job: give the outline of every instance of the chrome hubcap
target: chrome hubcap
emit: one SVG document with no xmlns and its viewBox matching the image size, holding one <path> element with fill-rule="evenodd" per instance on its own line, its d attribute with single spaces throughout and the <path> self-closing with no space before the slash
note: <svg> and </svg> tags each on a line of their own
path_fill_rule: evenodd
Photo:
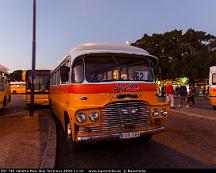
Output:
<svg viewBox="0 0 216 173">
<path fill-rule="evenodd" d="M 70 136 L 71 136 L 71 130 L 70 123 L 68 123 L 67 126 L 67 135 Z"/>
</svg>

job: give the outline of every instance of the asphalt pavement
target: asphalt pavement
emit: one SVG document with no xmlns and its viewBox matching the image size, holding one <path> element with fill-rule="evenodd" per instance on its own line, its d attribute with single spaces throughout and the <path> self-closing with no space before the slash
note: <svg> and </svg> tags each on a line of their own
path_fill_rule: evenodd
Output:
<svg viewBox="0 0 216 173">
<path fill-rule="evenodd" d="M 36 109 L 33 114 L 33 117 L 28 110 L 15 112 L 6 115 L 2 112 L 0 112 L 0 125 L 1 129 L 0 134 L 0 168 L 55 168 L 56 154 L 56 129 L 55 122 L 48 109 Z M 195 103 L 190 109 L 182 108 L 177 107 L 179 99 L 175 96 L 175 101 L 176 109 L 170 109 L 170 111 L 187 115 L 199 118 L 206 120 L 216 121 L 216 111 L 212 110 L 208 99 L 196 98 Z M 159 100 L 163 102 L 165 98 L 159 98 Z"/>
<path fill-rule="evenodd" d="M 32 168 L 36 169 L 41 168 L 48 168 L 52 169 L 55 168 L 56 146 L 56 130 L 55 123 L 52 116 L 50 114 L 49 109 L 45 108 L 40 109 L 36 109 L 31 115 L 29 110 L 25 108 L 24 100 L 22 96 L 13 96 L 13 102 L 8 105 L 4 110 L 0 111 L 0 128 L 1 126 L 0 135 L 0 169 L 6 168 L 9 169 L 21 169 Z M 17 105 L 15 108 L 15 104 Z"/>
<path fill-rule="evenodd" d="M 174 96 L 174 110 L 172 107 L 170 110 L 171 112 L 185 114 L 185 115 L 200 118 L 202 119 L 216 121 L 216 111 L 213 110 L 211 105 L 209 99 L 205 97 L 199 97 L 201 96 L 194 97 L 195 103 L 193 106 L 192 104 L 188 110 L 186 107 L 187 106 L 182 106 L 180 109 L 179 106 L 178 106 L 180 102 L 180 97 L 176 96 Z M 158 97 L 158 101 L 161 102 L 165 102 L 165 97 Z"/>
</svg>

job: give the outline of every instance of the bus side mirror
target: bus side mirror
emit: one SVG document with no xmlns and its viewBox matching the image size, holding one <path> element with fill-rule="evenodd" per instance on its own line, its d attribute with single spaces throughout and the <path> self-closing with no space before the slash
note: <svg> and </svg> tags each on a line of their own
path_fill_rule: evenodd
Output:
<svg viewBox="0 0 216 173">
<path fill-rule="evenodd" d="M 65 66 L 61 66 L 60 69 L 60 73 L 61 81 L 63 82 L 67 82 L 69 77 L 69 72 L 68 74 L 69 70 L 69 67 Z"/>
</svg>

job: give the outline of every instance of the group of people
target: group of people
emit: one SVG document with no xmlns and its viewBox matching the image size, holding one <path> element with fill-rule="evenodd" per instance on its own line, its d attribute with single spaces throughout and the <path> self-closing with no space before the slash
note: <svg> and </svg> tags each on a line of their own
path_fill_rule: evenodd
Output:
<svg viewBox="0 0 216 173">
<path fill-rule="evenodd" d="M 185 106 L 185 107 L 189 109 L 191 105 L 192 105 L 196 102 L 194 102 L 194 98 L 195 94 L 194 89 L 192 86 L 189 86 L 189 93 L 187 90 L 186 84 L 185 86 L 184 84 L 180 86 L 178 90 L 178 95 L 180 96 L 180 100 L 179 107 Z M 167 104 L 169 101 L 171 108 L 175 108 L 174 105 L 174 90 L 172 84 L 172 83 L 170 80 L 167 84 L 166 89 L 166 100 Z"/>
</svg>

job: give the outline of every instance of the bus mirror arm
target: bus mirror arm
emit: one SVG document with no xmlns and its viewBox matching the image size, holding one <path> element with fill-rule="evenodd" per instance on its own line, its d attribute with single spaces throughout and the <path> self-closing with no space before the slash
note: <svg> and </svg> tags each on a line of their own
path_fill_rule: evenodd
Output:
<svg viewBox="0 0 216 173">
<path fill-rule="evenodd" d="M 65 66 L 61 66 L 60 69 L 60 73 L 61 81 L 63 82 L 67 82 L 69 77 L 69 72 L 68 74 L 69 70 L 69 67 Z"/>
</svg>

